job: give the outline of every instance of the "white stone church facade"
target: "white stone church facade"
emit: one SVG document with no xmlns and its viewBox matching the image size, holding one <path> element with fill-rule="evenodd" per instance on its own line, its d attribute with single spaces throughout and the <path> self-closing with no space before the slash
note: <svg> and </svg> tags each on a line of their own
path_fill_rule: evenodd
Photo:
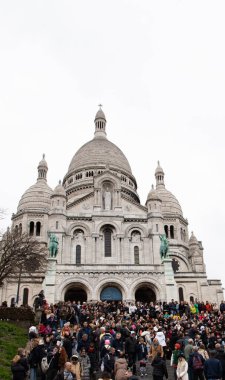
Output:
<svg viewBox="0 0 225 380">
<path fill-rule="evenodd" d="M 105 115 L 100 107 L 95 118 L 95 129 L 94 138 L 81 147 L 73 157 L 63 181 L 53 191 L 47 184 L 47 165 L 44 156 L 38 166 L 38 181 L 24 193 L 20 200 L 17 211 L 12 217 L 13 228 L 19 228 L 49 245 L 49 235 L 54 233 L 58 239 L 58 253 L 56 259 L 50 257 L 47 273 L 36 273 L 32 280 L 26 274 L 22 275 L 20 289 L 20 303 L 28 303 L 32 305 L 36 296 L 42 288 L 49 302 L 54 302 L 71 299 L 85 301 L 107 300 L 142 301 L 186 300 L 195 299 L 214 302 L 220 302 L 223 298 L 223 292 L 220 280 L 208 280 L 205 268 L 202 245 L 192 233 L 189 239 L 188 222 L 184 217 L 179 203 L 173 194 L 165 188 L 163 168 L 158 164 L 155 172 L 156 186 L 150 190 L 145 205 L 141 205 L 137 191 L 137 184 L 128 161 L 120 149 L 107 139 Z M 9 281 L 2 288 L 1 301 L 7 300 L 9 304 L 16 297 L 17 283 Z M 169 258 L 162 262 L 160 255 L 160 234 L 166 234 L 169 244 Z"/>
</svg>

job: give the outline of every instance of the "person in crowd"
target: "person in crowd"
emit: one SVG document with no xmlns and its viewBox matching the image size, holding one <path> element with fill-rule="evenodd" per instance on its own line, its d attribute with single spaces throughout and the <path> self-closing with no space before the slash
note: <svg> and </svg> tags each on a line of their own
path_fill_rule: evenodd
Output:
<svg viewBox="0 0 225 380">
<path fill-rule="evenodd" d="M 187 380 L 189 379 L 188 374 L 188 364 L 183 353 L 181 353 L 178 357 L 178 361 L 176 371 L 177 379 L 180 380 Z"/>
<path fill-rule="evenodd" d="M 131 368 L 133 373 L 136 374 L 136 365 L 137 347 L 137 341 L 135 331 L 132 330 L 130 333 L 130 336 L 126 338 L 125 343 L 125 352 L 128 358 L 128 367 Z"/>
<path fill-rule="evenodd" d="M 224 349 L 221 345 L 220 343 L 216 343 L 215 346 L 215 358 L 219 360 L 221 364 L 222 368 L 222 380 L 225 380 L 225 354 Z"/>
<path fill-rule="evenodd" d="M 81 379 L 84 380 L 89 380 L 90 378 L 90 372 L 91 364 L 90 359 L 85 348 L 83 348 L 80 350 L 79 363 L 80 361 L 81 373 Z"/>
<path fill-rule="evenodd" d="M 204 344 L 202 343 L 200 343 L 198 351 L 200 355 L 201 354 L 204 359 L 205 360 L 209 359 L 209 355 L 207 350 L 206 349 Z"/>
<path fill-rule="evenodd" d="M 104 363 L 104 371 L 108 372 L 110 374 L 111 378 L 114 378 L 114 374 L 115 360 L 115 348 L 111 347 L 109 347 L 109 352 L 105 354 L 103 361 Z"/>
<path fill-rule="evenodd" d="M 90 342 L 90 344 L 87 353 L 89 357 L 91 366 L 90 369 L 90 376 L 91 380 L 95 380 L 96 378 L 96 374 L 99 369 L 99 354 L 95 346 L 95 344 L 94 342 Z"/>
<path fill-rule="evenodd" d="M 139 337 L 139 342 L 137 346 L 137 358 L 139 362 L 140 373 L 141 377 L 146 376 L 147 376 L 146 368 L 146 364 L 148 353 L 147 349 L 146 344 L 143 337 Z"/>
<path fill-rule="evenodd" d="M 25 354 L 25 350 L 23 348 L 19 348 L 17 354 L 18 355 L 15 355 L 12 361 L 11 368 L 12 373 L 13 377 L 13 380 L 25 380 L 27 377 L 27 375 L 29 368 L 28 362 Z"/>
<path fill-rule="evenodd" d="M 128 376 L 128 364 L 125 358 L 125 356 L 124 352 L 121 351 L 118 358 L 116 359 L 114 367 L 115 380 L 127 380 Z M 131 373 L 130 374 L 131 376 Z"/>
<path fill-rule="evenodd" d="M 175 348 L 172 352 L 171 359 L 171 365 L 174 369 L 174 379 L 177 380 L 177 371 L 176 373 L 178 362 L 178 358 L 182 353 L 181 349 L 180 344 L 176 343 L 174 347 Z"/>
<path fill-rule="evenodd" d="M 54 380 L 74 380 L 74 376 L 72 370 L 72 366 L 71 362 L 66 362 L 63 369 L 57 374 Z"/>
<path fill-rule="evenodd" d="M 163 360 L 163 359 L 160 352 L 157 352 L 156 356 L 153 359 L 151 364 L 153 367 L 153 380 L 163 380 L 164 376 L 168 379 L 168 373 L 165 360 Z"/>
<path fill-rule="evenodd" d="M 193 352 L 190 354 L 188 362 L 188 365 L 190 369 L 190 373 L 189 371 L 190 376 L 189 377 L 194 380 L 204 380 L 204 375 L 203 371 L 204 367 L 204 363 L 205 361 L 203 357 L 199 352 L 198 350 L 199 350 L 198 346 L 194 346 L 193 348 Z"/>
<path fill-rule="evenodd" d="M 72 355 L 71 360 L 71 364 L 72 364 L 71 368 L 71 372 L 72 372 L 76 380 L 81 380 L 81 366 L 80 364 L 78 355 L 74 355 L 76 354 Z"/>
<path fill-rule="evenodd" d="M 209 359 L 207 359 L 204 363 L 204 373 L 206 380 L 216 379 L 220 379 L 222 378 L 222 374 L 223 372 L 221 362 L 217 359 L 216 358 L 216 351 L 214 350 L 212 351 L 210 351 Z"/>
<path fill-rule="evenodd" d="M 158 339 L 156 338 L 154 338 L 151 346 L 150 347 L 149 353 L 148 356 L 152 361 L 155 358 L 158 353 L 160 353 L 160 356 L 163 357 L 164 355 L 163 348 L 159 343 Z"/>
</svg>

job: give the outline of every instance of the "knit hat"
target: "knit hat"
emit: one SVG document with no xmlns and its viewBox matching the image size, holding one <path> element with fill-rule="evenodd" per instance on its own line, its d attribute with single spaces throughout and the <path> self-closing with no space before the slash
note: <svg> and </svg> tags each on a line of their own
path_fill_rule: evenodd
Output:
<svg viewBox="0 0 225 380">
<path fill-rule="evenodd" d="M 178 343 L 175 344 L 175 349 L 179 350 L 181 347 L 182 346 Z"/>
</svg>

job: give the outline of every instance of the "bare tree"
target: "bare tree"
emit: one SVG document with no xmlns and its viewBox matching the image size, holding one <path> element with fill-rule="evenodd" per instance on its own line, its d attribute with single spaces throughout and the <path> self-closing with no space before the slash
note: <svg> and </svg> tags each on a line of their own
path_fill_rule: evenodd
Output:
<svg viewBox="0 0 225 380">
<path fill-rule="evenodd" d="M 10 231 L 9 228 L 3 236 L 0 242 L 0 284 L 2 284 L 3 280 L 11 277 L 18 276 L 18 273 L 25 272 L 32 276 L 35 271 L 45 271 L 47 262 L 47 249 L 46 244 L 42 243 L 25 233 L 21 233 L 15 229 Z"/>
</svg>

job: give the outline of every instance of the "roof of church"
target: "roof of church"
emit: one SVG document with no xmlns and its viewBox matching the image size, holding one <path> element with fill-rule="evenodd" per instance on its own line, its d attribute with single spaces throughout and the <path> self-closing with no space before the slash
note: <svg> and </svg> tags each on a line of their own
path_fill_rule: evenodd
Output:
<svg viewBox="0 0 225 380">
<path fill-rule="evenodd" d="M 69 167 L 68 172 L 76 171 L 82 169 L 90 167 L 92 168 L 102 166 L 109 165 L 119 170 L 123 170 L 129 174 L 132 174 L 131 168 L 127 159 L 123 153 L 116 145 L 111 142 L 106 138 L 102 137 L 95 137 L 94 139 L 88 142 L 81 147 L 75 154 L 71 161 Z"/>
<path fill-rule="evenodd" d="M 50 208 L 51 202 L 50 197 L 53 193 L 52 189 L 48 186 L 47 182 L 43 180 L 38 180 L 35 184 L 28 188 L 22 196 L 19 202 L 17 210 L 18 212 L 24 210 L 30 209 L 43 210 L 49 210 Z"/>
<path fill-rule="evenodd" d="M 47 174 L 48 168 L 47 163 L 45 159 L 45 155 L 44 155 L 38 166 L 38 178 L 36 183 L 27 189 L 20 199 L 17 210 L 19 212 L 23 210 L 50 210 L 51 202 L 50 198 L 53 192 L 53 190 L 48 186 L 47 181 Z"/>
<path fill-rule="evenodd" d="M 131 167 L 127 159 L 122 151 L 113 143 L 107 139 L 105 130 L 106 124 L 106 120 L 105 115 L 102 110 L 100 104 L 100 108 L 97 112 L 95 118 L 95 137 L 90 141 L 85 144 L 77 151 L 73 157 L 69 166 L 68 173 L 79 170 L 83 169 L 96 167 L 103 166 L 111 166 L 111 167 L 119 170 L 124 171 L 128 174 L 132 175 Z"/>
</svg>

